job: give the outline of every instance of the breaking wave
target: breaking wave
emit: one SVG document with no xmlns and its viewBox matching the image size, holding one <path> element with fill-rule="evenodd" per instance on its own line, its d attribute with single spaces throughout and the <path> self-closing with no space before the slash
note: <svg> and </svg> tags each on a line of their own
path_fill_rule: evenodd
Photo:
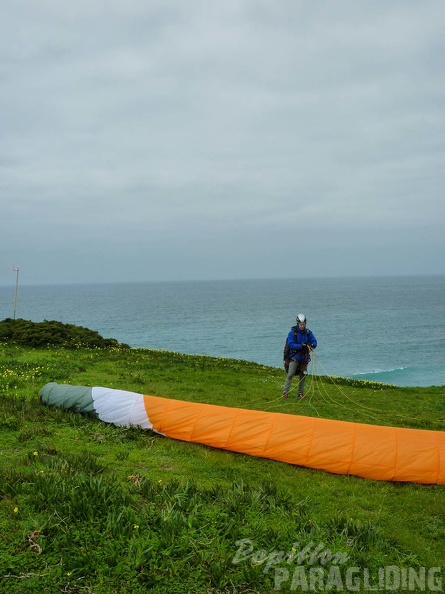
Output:
<svg viewBox="0 0 445 594">
<path fill-rule="evenodd" d="M 383 370 L 379 369 L 363 372 L 357 372 L 348 376 L 360 380 L 365 380 L 407 387 L 412 386 L 425 387 L 434 385 L 439 386 L 444 384 L 444 375 L 442 366 L 431 365 L 429 366 L 404 366 Z"/>
</svg>

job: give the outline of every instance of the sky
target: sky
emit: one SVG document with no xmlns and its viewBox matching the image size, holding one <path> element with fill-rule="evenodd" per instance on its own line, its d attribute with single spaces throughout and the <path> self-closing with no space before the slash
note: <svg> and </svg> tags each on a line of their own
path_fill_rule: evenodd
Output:
<svg viewBox="0 0 445 594">
<path fill-rule="evenodd" d="M 445 34 L 445 2 L 438 0 L 105 0 L 1 0 L 0 15 L 0 285 L 14 285 L 17 267 L 23 284 L 439 274 L 445 274 Z"/>
</svg>

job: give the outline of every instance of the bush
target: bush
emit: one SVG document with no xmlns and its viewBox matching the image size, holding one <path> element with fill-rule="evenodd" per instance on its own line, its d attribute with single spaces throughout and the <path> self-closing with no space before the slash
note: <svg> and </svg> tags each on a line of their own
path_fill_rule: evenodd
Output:
<svg viewBox="0 0 445 594">
<path fill-rule="evenodd" d="M 119 347 L 130 348 L 127 344 L 121 343 L 114 339 L 110 338 L 105 339 L 97 332 L 84 327 L 53 321 L 34 322 L 29 320 L 19 319 L 15 320 L 8 318 L 0 322 L 0 342 L 19 345 L 34 348 L 39 348 L 49 346 L 69 349 L 82 347 L 93 348 Z"/>
</svg>

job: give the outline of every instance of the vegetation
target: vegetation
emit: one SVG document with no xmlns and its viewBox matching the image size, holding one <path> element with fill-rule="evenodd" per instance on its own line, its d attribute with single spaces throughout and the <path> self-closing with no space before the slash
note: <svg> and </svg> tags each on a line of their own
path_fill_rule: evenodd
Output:
<svg viewBox="0 0 445 594">
<path fill-rule="evenodd" d="M 315 375 L 316 366 L 306 383 L 307 398 L 280 398 L 285 371 L 241 361 L 128 348 L 115 342 L 98 348 L 77 338 L 56 348 L 50 344 L 49 326 L 42 326 L 48 339 L 38 347 L 23 346 L 16 331 L 0 347 L 0 591 L 9 594 L 29 593 L 154 594 L 245 594 L 300 591 L 306 587 L 301 575 L 295 572 L 300 565 L 315 578 L 308 591 L 355 590 L 347 571 L 358 567 L 359 589 L 365 589 L 363 570 L 368 570 L 371 585 L 378 584 L 378 568 L 398 567 L 408 591 L 421 591 L 422 568 L 442 568 L 445 551 L 445 487 L 372 481 L 350 476 L 341 476 L 177 441 L 133 428 L 117 428 L 80 415 L 42 406 L 37 397 L 41 387 L 51 381 L 79 385 L 104 386 L 185 400 L 383 424 L 445 430 L 445 388 L 403 388 Z M 437 570 L 425 589 L 437 590 Z M 382 590 L 392 588 L 391 575 L 385 574 Z M 3 327 L 19 322 L 5 320 Z"/>
<path fill-rule="evenodd" d="M 0 343 L 5 342 L 37 348 L 49 346 L 53 347 L 72 348 L 76 348 L 80 346 L 89 347 L 97 347 L 101 348 L 116 346 L 120 344 L 114 339 L 106 339 L 100 336 L 98 332 L 82 327 L 70 324 L 66 324 L 56 321 L 52 321 L 34 322 L 22 319 L 15 320 L 8 318 L 0 322 Z M 121 344 L 120 346 L 129 348 L 128 345 Z"/>
</svg>

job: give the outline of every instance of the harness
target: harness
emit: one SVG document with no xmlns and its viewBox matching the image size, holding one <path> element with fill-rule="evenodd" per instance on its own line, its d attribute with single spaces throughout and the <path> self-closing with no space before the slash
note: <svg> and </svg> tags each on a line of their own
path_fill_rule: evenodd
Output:
<svg viewBox="0 0 445 594">
<path fill-rule="evenodd" d="M 291 358 L 291 350 L 288 343 L 288 337 L 286 337 L 286 339 L 283 351 L 283 355 L 284 367 L 287 372 L 289 365 Z M 301 363 L 305 363 L 308 361 L 309 357 L 309 353 L 308 351 L 305 355 L 304 359 Z M 302 333 L 309 335 L 309 329 L 307 328 L 306 327 Z M 297 335 L 296 331 L 293 329 L 296 327 L 292 327 L 291 329 L 295 336 Z"/>
</svg>

